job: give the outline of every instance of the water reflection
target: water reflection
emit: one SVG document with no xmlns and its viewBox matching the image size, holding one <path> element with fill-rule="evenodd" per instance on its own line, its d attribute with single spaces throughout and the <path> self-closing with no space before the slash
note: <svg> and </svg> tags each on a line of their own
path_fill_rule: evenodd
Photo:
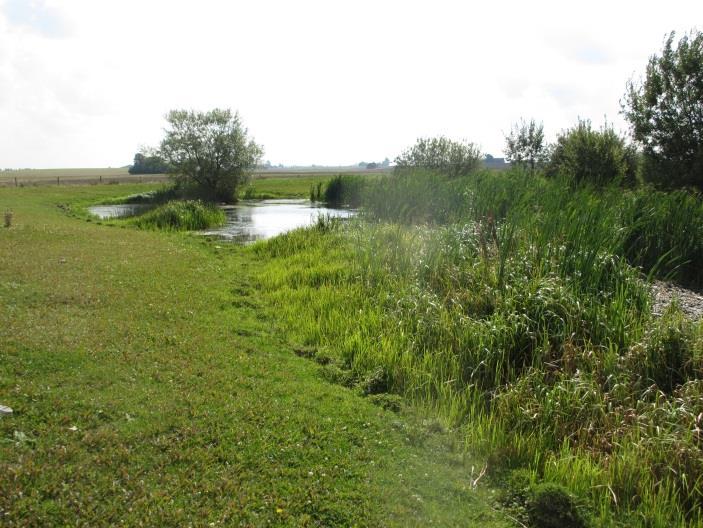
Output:
<svg viewBox="0 0 703 528">
<path fill-rule="evenodd" d="M 296 228 L 309 226 L 316 222 L 320 215 L 341 218 L 347 218 L 354 215 L 354 211 L 343 209 L 334 209 L 312 203 L 307 200 L 278 199 L 278 200 L 243 201 L 233 206 L 224 207 L 227 218 L 227 222 L 223 227 L 211 230 L 202 231 L 201 234 L 212 236 L 227 240 L 244 243 L 273 237 Z"/>
<path fill-rule="evenodd" d="M 88 208 L 89 212 L 101 219 L 122 218 L 133 216 L 140 214 L 155 206 L 151 204 L 119 204 L 117 205 L 107 205 L 93 206 Z"/>
</svg>

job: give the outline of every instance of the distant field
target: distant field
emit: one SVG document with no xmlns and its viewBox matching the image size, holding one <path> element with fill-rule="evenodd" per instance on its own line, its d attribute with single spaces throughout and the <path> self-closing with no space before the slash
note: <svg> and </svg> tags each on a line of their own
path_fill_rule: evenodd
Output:
<svg viewBox="0 0 703 528">
<path fill-rule="evenodd" d="M 129 175 L 127 168 L 66 168 L 64 169 L 31 169 L 4 171 L 0 172 L 0 186 L 7 186 L 72 184 L 127 183 L 154 181 L 162 181 L 166 180 L 166 175 Z"/>
<path fill-rule="evenodd" d="M 29 169 L 0 171 L 0 186 L 48 185 L 118 183 L 157 182 L 166 181 L 168 177 L 163 174 L 130 175 L 127 168 L 66 168 L 62 169 Z M 340 168 L 310 169 L 269 170 L 256 173 L 254 179 L 283 178 L 318 178 L 322 175 L 336 174 L 343 172 L 370 174 L 386 172 L 382 169 L 362 170 L 345 167 Z"/>
</svg>

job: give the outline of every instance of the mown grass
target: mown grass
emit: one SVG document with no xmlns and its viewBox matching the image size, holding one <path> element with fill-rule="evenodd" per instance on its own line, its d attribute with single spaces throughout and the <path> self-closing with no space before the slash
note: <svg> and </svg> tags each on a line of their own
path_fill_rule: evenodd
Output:
<svg viewBox="0 0 703 528">
<path fill-rule="evenodd" d="M 14 227 L 0 231 L 0 403 L 14 408 L 14 415 L 0 418 L 0 521 L 3 526 L 217 526 L 221 525 L 272 526 L 503 526 L 501 518 L 487 505 L 489 490 L 471 485 L 483 463 L 467 456 L 452 434 L 438 432 L 437 423 L 387 411 L 349 389 L 324 381 L 318 364 L 295 354 L 288 335 L 275 331 L 280 309 L 287 314 L 292 306 L 276 307 L 261 295 L 257 275 L 264 265 L 265 244 L 251 249 L 208 242 L 185 235 L 100 225 L 82 220 L 79 212 L 85 204 L 141 192 L 150 186 L 59 187 L 0 189 L 0 210 L 14 210 Z M 314 281 L 321 284 L 328 273 L 354 281 L 334 258 L 326 272 Z M 272 242 L 272 262 L 281 263 L 273 255 L 288 243 Z M 316 272 L 298 268 L 301 280 Z M 330 243 L 323 234 L 309 243 Z M 298 354 L 307 355 L 310 349 L 298 347 Z"/>
<path fill-rule="evenodd" d="M 700 284 L 701 273 L 693 266 L 680 265 L 696 259 L 698 242 L 687 237 L 701 222 L 700 202 L 696 196 L 577 188 L 519 173 L 497 175 L 482 172 L 462 181 L 448 181 L 437 175 L 419 174 L 381 180 L 366 191 L 369 221 L 348 225 L 321 222 L 314 230 L 294 232 L 253 248 L 266 263 L 260 275 L 261 284 L 292 336 L 328 362 L 327 375 L 343 384 L 400 394 L 443 417 L 448 425 L 462 428 L 467 449 L 489 455 L 493 478 L 502 482 L 513 470 L 525 468 L 537 486 L 564 486 L 595 524 L 609 526 L 701 526 L 703 459 L 699 448 L 703 409 L 703 324 L 686 320 L 674 305 L 662 318 L 652 317 L 647 276 L 667 276 L 685 284 Z"/>
</svg>

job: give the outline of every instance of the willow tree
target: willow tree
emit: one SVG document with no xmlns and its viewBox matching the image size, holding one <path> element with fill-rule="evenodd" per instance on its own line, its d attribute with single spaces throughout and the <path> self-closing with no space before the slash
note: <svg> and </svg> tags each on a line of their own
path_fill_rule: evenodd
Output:
<svg viewBox="0 0 703 528">
<path fill-rule="evenodd" d="M 249 138 L 247 129 L 243 127 L 239 114 L 228 109 L 214 109 L 207 112 L 199 112 L 191 110 L 172 110 L 166 116 L 168 126 L 160 146 L 161 155 L 169 167 L 170 174 L 180 186 L 193 189 L 206 198 L 228 202 L 235 200 L 237 190 L 242 184 L 247 182 L 264 153 L 262 147 Z"/>
</svg>

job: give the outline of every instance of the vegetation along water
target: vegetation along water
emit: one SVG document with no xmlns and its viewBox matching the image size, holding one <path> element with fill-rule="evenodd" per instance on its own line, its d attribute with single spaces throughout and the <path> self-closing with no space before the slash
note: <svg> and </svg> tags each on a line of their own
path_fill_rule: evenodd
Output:
<svg viewBox="0 0 703 528">
<path fill-rule="evenodd" d="M 161 148 L 134 158 L 144 171 L 169 170 L 172 184 L 0 188 L 0 209 L 7 211 L 0 235 L 0 518 L 3 525 L 478 526 L 582 527 L 589 526 L 703 527 L 703 323 L 674 296 L 654 306 L 652 291 L 687 291 L 687 299 L 703 288 L 702 120 L 703 35 L 693 32 L 674 45 L 672 32 L 660 57 L 652 56 L 643 82 L 629 84 L 623 106 L 636 143 L 631 145 L 607 123 L 599 128 L 582 119 L 545 146 L 543 126 L 532 119 L 515 124 L 506 140 L 508 170 L 484 170 L 481 150 L 472 142 L 423 137 L 396 158 L 393 172 L 251 180 L 263 152 L 231 110 L 171 111 Z M 320 216 L 313 225 L 245 246 L 189 234 L 222 225 L 227 219 L 218 204 L 245 199 L 286 197 L 359 210 L 353 218 Z M 136 217 L 102 220 L 88 213 L 90 204 L 149 203 Z"/>
</svg>

